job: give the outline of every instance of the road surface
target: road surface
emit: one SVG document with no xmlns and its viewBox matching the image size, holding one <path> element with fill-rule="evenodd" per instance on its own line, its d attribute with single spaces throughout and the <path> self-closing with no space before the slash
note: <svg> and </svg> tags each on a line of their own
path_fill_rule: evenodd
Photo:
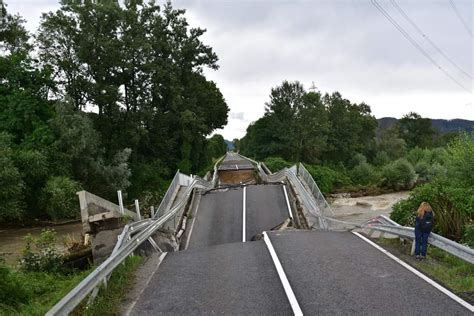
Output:
<svg viewBox="0 0 474 316">
<path fill-rule="evenodd" d="M 250 185 L 243 187 L 227 188 L 209 192 L 201 196 L 198 208 L 195 212 L 189 235 L 188 249 L 198 248 L 227 243 L 240 242 L 244 240 L 244 234 L 247 241 L 251 240 L 255 235 L 260 234 L 264 231 L 269 230 L 283 223 L 289 216 L 283 189 L 282 185 Z M 244 208 L 244 189 L 245 191 L 245 211 Z M 245 216 L 245 226 L 242 224 Z"/>
<path fill-rule="evenodd" d="M 468 310 L 352 233 L 346 232 L 309 231 L 268 232 L 269 237 L 303 314 L 334 315 L 471 315 Z M 293 310 L 264 240 L 250 242 L 226 244 L 200 249 L 169 253 L 146 287 L 133 308 L 131 315 L 190 314 L 195 315 L 224 314 L 291 315 Z"/>
<path fill-rule="evenodd" d="M 252 162 L 249 160 L 233 152 L 228 152 L 223 160 L 218 167 L 219 172 L 220 171 L 229 170 L 246 170 L 253 169 L 255 168 Z"/>
</svg>

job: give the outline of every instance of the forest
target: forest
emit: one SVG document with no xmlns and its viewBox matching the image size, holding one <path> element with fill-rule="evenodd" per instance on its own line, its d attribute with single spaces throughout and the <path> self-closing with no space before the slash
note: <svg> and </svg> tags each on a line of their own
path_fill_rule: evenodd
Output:
<svg viewBox="0 0 474 316">
<path fill-rule="evenodd" d="M 413 112 L 408 113 L 389 128 L 379 130 L 376 118 L 372 115 L 370 107 L 364 103 L 357 104 L 346 99 L 338 92 L 323 94 L 317 91 L 306 91 L 301 83 L 285 81 L 280 85 L 271 89 L 264 116 L 248 126 L 245 137 L 233 141 L 242 154 L 264 162 L 273 172 L 303 161 L 324 194 L 339 192 L 367 195 L 404 190 L 412 190 L 409 199 L 396 204 L 391 217 L 402 225 L 413 226 L 417 207 L 423 201 L 430 202 L 436 215 L 435 231 L 452 239 L 474 245 L 474 175 L 474 134 L 468 129 L 441 133 L 433 127 L 431 120 Z"/>
<path fill-rule="evenodd" d="M 218 58 L 213 49 L 201 41 L 204 29 L 190 27 L 184 16 L 184 10 L 175 10 L 169 2 L 162 6 L 143 0 L 126 1 L 120 6 L 116 0 L 105 1 L 62 1 L 60 9 L 54 12 L 43 13 L 39 27 L 33 35 L 26 31 L 23 17 L 8 12 L 8 8 L 2 1 L 0 35 L 0 197 L 0 223 L 26 223 L 38 219 L 64 219 L 78 217 L 77 191 L 86 190 L 110 200 L 116 201 L 116 190 L 123 190 L 128 202 L 138 197 L 145 207 L 158 203 L 177 169 L 185 173 L 199 174 L 212 165 L 214 159 L 225 153 L 227 147 L 221 135 L 210 136 L 215 129 L 223 127 L 227 122 L 228 107 L 218 87 L 204 76 L 203 69 L 218 70 Z"/>
</svg>

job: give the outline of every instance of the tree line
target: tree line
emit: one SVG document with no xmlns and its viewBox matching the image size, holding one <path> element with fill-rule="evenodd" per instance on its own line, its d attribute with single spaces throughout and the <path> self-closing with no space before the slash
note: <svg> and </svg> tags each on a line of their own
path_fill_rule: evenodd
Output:
<svg viewBox="0 0 474 316">
<path fill-rule="evenodd" d="M 10 14 L 3 3 L 0 31 L 0 158 L 0 196 L 3 202 L 0 206 L 0 221 L 16 221 L 31 218 L 64 218 L 77 216 L 77 200 L 74 193 L 82 188 L 109 199 L 115 199 L 116 190 L 121 189 L 131 198 L 141 197 L 148 203 L 157 203 L 177 168 L 186 173 L 199 173 L 211 164 L 213 159 L 223 154 L 226 148 L 222 135 L 207 138 L 215 129 L 223 127 L 227 122 L 228 107 L 216 84 L 203 75 L 204 68 L 218 70 L 218 58 L 213 49 L 201 41 L 204 29 L 190 27 L 185 17 L 185 11 L 173 8 L 169 2 L 162 6 L 143 0 L 118 1 L 114 0 L 95 1 L 62 1 L 59 11 L 43 13 L 39 28 L 33 37 L 25 30 L 23 17 Z"/>
<path fill-rule="evenodd" d="M 346 99 L 339 93 L 325 94 L 315 91 L 306 91 L 300 83 L 284 81 L 281 85 L 271 89 L 264 116 L 248 126 L 246 134 L 243 139 L 233 141 L 243 154 L 264 161 L 274 172 L 297 162 L 303 162 L 324 194 L 335 192 L 354 192 L 358 194 L 378 194 L 384 192 L 413 189 L 409 199 L 396 204 L 392 217 L 404 225 L 413 225 L 416 208 L 423 200 L 431 203 L 437 215 L 436 231 L 450 238 L 474 245 L 474 199 L 474 185 L 471 172 L 474 168 L 474 134 L 456 132 L 441 134 L 432 127 L 431 120 L 413 112 L 406 114 L 390 128 L 378 130 L 376 120 L 367 104 L 363 103 L 357 104 Z"/>
</svg>

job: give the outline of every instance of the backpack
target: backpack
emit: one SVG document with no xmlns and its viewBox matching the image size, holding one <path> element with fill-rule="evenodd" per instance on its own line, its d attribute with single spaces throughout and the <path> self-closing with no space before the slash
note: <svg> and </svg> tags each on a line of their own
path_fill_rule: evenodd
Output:
<svg viewBox="0 0 474 316">
<path fill-rule="evenodd" d="M 421 231 L 425 233 L 427 232 L 431 232 L 431 231 L 433 227 L 433 213 L 431 212 L 427 212 L 423 218 L 420 225 Z"/>
</svg>

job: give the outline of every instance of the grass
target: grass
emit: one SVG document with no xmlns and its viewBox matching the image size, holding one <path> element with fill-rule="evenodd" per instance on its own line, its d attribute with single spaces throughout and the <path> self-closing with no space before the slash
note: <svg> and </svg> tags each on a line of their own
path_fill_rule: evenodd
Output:
<svg viewBox="0 0 474 316">
<path fill-rule="evenodd" d="M 15 287 L 21 287 L 26 296 L 15 303 L 15 306 L 0 304 L 0 315 L 43 315 L 76 285 L 92 271 L 90 270 L 82 271 L 78 273 L 67 275 L 53 273 L 35 272 L 22 272 L 11 270 L 10 273 L 15 279 Z M 4 288 L 0 291 L 5 291 L 7 295 L 11 295 L 15 290 Z"/>
<path fill-rule="evenodd" d="M 102 287 L 99 294 L 92 305 L 86 308 L 83 303 L 78 310 L 78 314 L 91 316 L 100 315 L 118 315 L 122 300 L 130 286 L 132 280 L 134 276 L 134 273 L 142 261 L 143 258 L 139 256 L 130 256 L 125 261 L 125 265 L 119 265 L 114 271 L 108 283 L 106 291 Z"/>
<path fill-rule="evenodd" d="M 455 293 L 474 302 L 474 265 L 471 264 L 448 253 L 438 248 L 431 246 L 428 249 L 427 259 L 423 261 L 417 261 L 410 255 L 411 243 L 404 245 L 400 243 L 399 239 L 390 239 L 382 238 L 377 240 L 378 243 L 386 248 L 394 254 L 429 276 L 441 283 Z"/>
<path fill-rule="evenodd" d="M 0 315 L 43 315 L 93 270 L 94 268 L 66 275 L 53 273 L 39 272 L 25 272 L 19 271 L 3 266 L 3 268 L 9 270 L 7 277 L 15 281 L 9 283 L 0 281 L 0 296 L 7 295 L 11 298 L 14 293 L 21 287 L 23 295 L 11 305 L 7 305 L 0 301 Z M 82 315 L 117 315 L 121 300 L 133 275 L 133 273 L 140 263 L 142 258 L 137 256 L 131 256 L 125 261 L 125 265 L 121 265 L 117 267 L 108 283 L 108 289 L 105 291 L 100 291 L 98 296 L 92 305 L 86 308 L 83 302 L 73 314 Z"/>
</svg>

